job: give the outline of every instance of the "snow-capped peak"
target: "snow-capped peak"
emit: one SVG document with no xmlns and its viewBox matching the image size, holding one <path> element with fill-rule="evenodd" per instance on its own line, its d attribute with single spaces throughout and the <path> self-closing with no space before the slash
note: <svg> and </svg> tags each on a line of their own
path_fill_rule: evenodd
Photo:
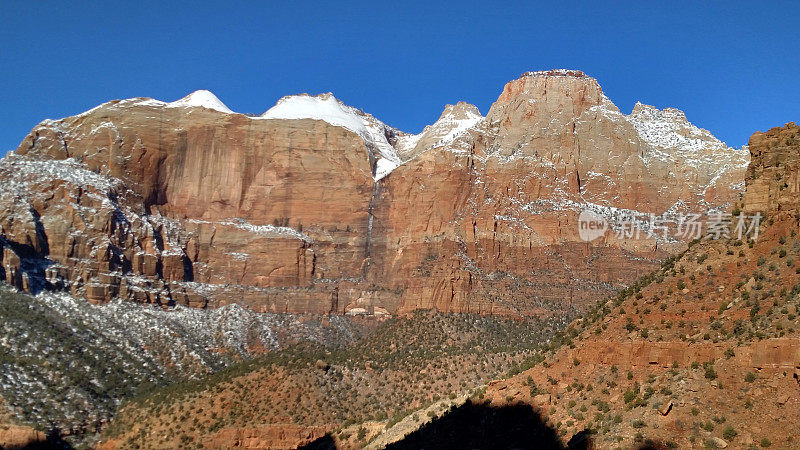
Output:
<svg viewBox="0 0 800 450">
<path fill-rule="evenodd" d="M 704 187 L 707 189 L 715 184 L 723 173 L 745 169 L 749 162 L 749 152 L 746 148 L 738 149 L 728 147 L 709 132 L 690 123 L 683 112 L 674 108 L 664 108 L 663 110 L 637 102 L 631 114 L 625 117 L 634 127 L 640 138 L 651 147 L 643 155 L 644 161 L 658 160 L 672 164 L 678 164 L 695 168 L 699 171 L 711 173 L 712 169 L 717 175 Z"/>
<path fill-rule="evenodd" d="M 344 104 L 334 97 L 332 93 L 324 93 L 315 96 L 304 94 L 286 96 L 282 98 L 271 108 L 259 117 L 266 119 L 312 119 L 325 121 L 333 125 L 340 126 L 356 131 L 364 126 L 360 112 Z"/>
<path fill-rule="evenodd" d="M 231 110 L 211 92 L 207 90 L 198 90 L 176 101 L 167 104 L 168 107 L 201 107 L 225 113 L 235 113 Z"/>
<path fill-rule="evenodd" d="M 674 108 L 664 108 L 663 110 L 637 102 L 631 114 L 627 116 L 642 139 L 653 146 L 665 149 L 680 149 L 684 151 L 694 151 L 705 149 L 727 147 L 724 143 L 720 141 L 707 130 L 695 126 L 689 122 L 683 112 Z"/>
<path fill-rule="evenodd" d="M 265 119 L 282 119 L 286 120 L 307 119 L 321 120 L 333 125 L 347 129 L 359 135 L 365 142 L 369 150 L 377 160 L 374 177 L 376 181 L 387 175 L 402 162 L 387 138 L 387 134 L 392 134 L 397 132 L 370 115 L 346 105 L 337 99 L 330 92 L 315 96 L 304 94 L 283 97 L 271 108 L 258 118 Z"/>
</svg>

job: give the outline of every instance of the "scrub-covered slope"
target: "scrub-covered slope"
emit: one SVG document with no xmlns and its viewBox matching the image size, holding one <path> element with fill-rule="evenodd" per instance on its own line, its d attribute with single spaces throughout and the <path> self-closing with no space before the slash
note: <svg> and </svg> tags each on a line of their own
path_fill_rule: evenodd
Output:
<svg viewBox="0 0 800 450">
<path fill-rule="evenodd" d="M 751 161 L 743 203 L 734 208 L 729 238 L 700 241 L 614 298 L 602 302 L 568 328 L 562 347 L 546 355 L 541 363 L 513 378 L 490 384 L 486 396 L 496 403 L 525 401 L 534 405 L 567 437 L 589 428 L 599 448 L 628 448 L 650 440 L 676 448 L 745 448 L 749 447 L 796 448 L 800 391 L 800 328 L 797 323 L 800 312 L 800 193 L 793 185 L 800 172 L 800 128 L 793 123 L 754 135 L 750 140 Z M 738 216 L 764 215 L 757 234 L 747 226 L 739 240 Z"/>
</svg>

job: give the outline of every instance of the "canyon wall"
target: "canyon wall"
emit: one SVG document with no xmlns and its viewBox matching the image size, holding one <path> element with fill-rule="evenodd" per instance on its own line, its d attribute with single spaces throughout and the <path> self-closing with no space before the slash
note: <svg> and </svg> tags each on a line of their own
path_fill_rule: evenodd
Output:
<svg viewBox="0 0 800 450">
<path fill-rule="evenodd" d="M 575 308 L 606 295 L 655 267 L 659 260 L 684 244 L 645 231 L 642 239 L 621 239 L 611 232 L 589 243 L 579 239 L 577 217 L 584 208 L 609 213 L 659 214 L 726 208 L 740 197 L 748 151 L 729 148 L 706 131 L 691 125 L 680 111 L 637 104 L 630 116 L 622 114 L 593 79 L 578 71 L 530 72 L 507 84 L 485 118 L 469 103 L 448 104 L 438 121 L 416 135 L 402 133 L 328 95 L 287 97 L 258 118 L 232 112 L 211 94 L 202 90 L 172 104 L 141 98 L 109 102 L 75 117 L 41 122 L 0 164 L 0 277 L 25 290 L 64 289 L 97 303 L 120 297 L 131 301 L 211 307 L 235 302 L 257 311 L 368 314 L 394 314 L 422 308 L 489 314 L 529 315 Z"/>
</svg>

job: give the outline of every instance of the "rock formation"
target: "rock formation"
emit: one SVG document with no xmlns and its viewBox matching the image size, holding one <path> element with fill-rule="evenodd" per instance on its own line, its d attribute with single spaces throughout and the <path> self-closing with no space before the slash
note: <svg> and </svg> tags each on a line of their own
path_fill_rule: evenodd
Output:
<svg viewBox="0 0 800 450">
<path fill-rule="evenodd" d="M 744 209 L 748 212 L 758 212 L 772 213 L 780 211 L 800 211 L 800 154 L 796 151 L 800 145 L 800 127 L 793 123 L 789 123 L 784 126 L 774 128 L 764 133 L 760 132 L 754 134 L 750 139 L 748 146 L 751 154 L 752 162 L 747 173 L 747 189 L 744 198 Z"/>
<path fill-rule="evenodd" d="M 77 116 L 41 122 L 0 164 L 0 277 L 25 290 L 64 289 L 97 303 L 120 297 L 140 302 L 208 307 L 236 302 L 257 311 L 369 314 L 401 313 L 419 308 L 501 314 L 531 314 L 581 306 L 616 289 L 656 266 L 657 261 L 683 244 L 645 233 L 646 239 L 619 239 L 612 233 L 588 244 L 578 237 L 577 216 L 585 207 L 605 213 L 663 214 L 725 207 L 738 199 L 748 158 L 746 151 L 729 148 L 705 131 L 691 125 L 680 111 L 637 104 L 631 115 L 623 115 L 592 78 L 576 71 L 530 72 L 507 84 L 486 117 L 466 102 L 447 106 L 437 122 L 416 135 L 405 134 L 327 95 L 286 97 L 260 117 L 233 113 L 207 90 L 171 103 L 142 98 L 109 102 Z"/>
<path fill-rule="evenodd" d="M 800 332 L 797 328 L 797 316 L 800 311 L 800 270 L 796 261 L 800 252 L 800 238 L 797 233 L 800 205 L 793 183 L 800 171 L 797 158 L 800 150 L 800 127 L 793 123 L 753 135 L 749 142 L 751 158 L 741 210 L 749 214 L 762 213 L 765 217 L 758 238 L 702 240 L 610 300 L 602 300 L 568 328 L 554 347 L 534 367 L 512 378 L 490 382 L 485 396 L 495 404 L 523 402 L 534 405 L 567 437 L 592 428 L 596 448 L 633 448 L 649 440 L 658 448 L 692 448 L 699 444 L 719 448 L 771 447 L 796 448 L 797 408 L 799 404 Z"/>
</svg>

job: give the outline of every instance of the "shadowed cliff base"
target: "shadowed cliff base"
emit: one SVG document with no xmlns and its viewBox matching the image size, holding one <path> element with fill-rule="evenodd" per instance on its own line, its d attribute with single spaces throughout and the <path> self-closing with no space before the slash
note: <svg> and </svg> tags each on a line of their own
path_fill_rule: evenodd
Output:
<svg viewBox="0 0 800 450">
<path fill-rule="evenodd" d="M 327 434 L 319 438 L 306 445 L 298 447 L 298 449 L 307 450 L 324 450 L 337 449 L 334 438 L 329 434 Z"/>
<path fill-rule="evenodd" d="M 15 439 L 13 437 L 9 440 L 9 436 L 0 436 L 0 450 L 70 450 L 74 448 L 73 445 L 65 441 L 60 431 L 56 430 L 52 430 L 45 435 L 41 433 L 37 433 L 29 436 Z"/>
<path fill-rule="evenodd" d="M 559 437 L 557 431 L 548 425 L 532 406 L 522 403 L 502 406 L 492 406 L 487 403 L 476 403 L 469 401 L 452 409 L 442 416 L 424 425 L 401 440 L 385 447 L 392 450 L 404 449 L 442 448 L 519 449 L 555 449 L 559 450 L 574 449 L 594 449 L 589 432 L 582 432 L 577 434 L 565 444 Z M 307 449 L 336 449 L 335 443 L 330 435 L 326 435 L 302 448 Z"/>
</svg>

